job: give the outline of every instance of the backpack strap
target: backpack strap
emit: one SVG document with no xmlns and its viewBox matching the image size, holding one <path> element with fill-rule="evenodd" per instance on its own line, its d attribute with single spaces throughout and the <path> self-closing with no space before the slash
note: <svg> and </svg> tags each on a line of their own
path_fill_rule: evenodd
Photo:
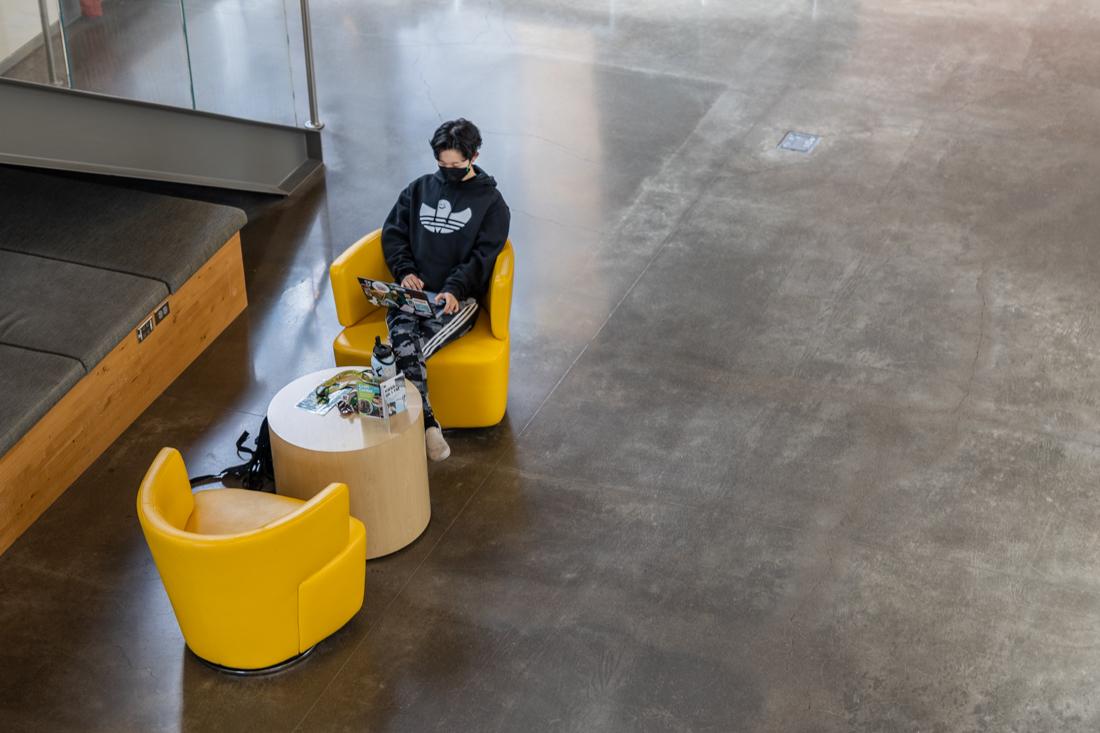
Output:
<svg viewBox="0 0 1100 733">
<path fill-rule="evenodd" d="M 191 488 L 215 482 L 225 483 L 227 479 L 237 483 L 244 489 L 274 492 L 274 487 L 269 485 L 274 481 L 273 463 L 270 446 L 270 436 L 266 417 L 262 423 L 252 449 L 244 445 L 251 433 L 244 431 L 236 442 L 236 452 L 239 457 L 249 456 L 244 463 L 228 467 L 216 474 L 201 475 L 190 479 Z"/>
</svg>

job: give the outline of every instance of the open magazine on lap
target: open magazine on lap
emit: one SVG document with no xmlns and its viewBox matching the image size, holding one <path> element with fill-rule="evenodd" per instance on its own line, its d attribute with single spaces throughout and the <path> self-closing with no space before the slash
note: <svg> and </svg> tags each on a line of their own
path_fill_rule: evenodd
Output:
<svg viewBox="0 0 1100 733">
<path fill-rule="evenodd" d="M 406 288 L 395 283 L 359 277 L 359 282 L 368 301 L 375 305 L 386 308 L 396 308 L 406 313 L 420 317 L 429 318 L 443 315 L 444 304 L 435 302 L 436 293 Z"/>
</svg>

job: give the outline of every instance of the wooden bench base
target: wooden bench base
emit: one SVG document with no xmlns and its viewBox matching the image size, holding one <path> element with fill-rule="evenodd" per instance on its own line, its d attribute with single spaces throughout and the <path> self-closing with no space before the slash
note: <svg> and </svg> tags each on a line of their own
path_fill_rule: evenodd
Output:
<svg viewBox="0 0 1100 733">
<path fill-rule="evenodd" d="M 235 235 L 167 301 L 169 312 L 140 343 L 136 331 L 145 319 L 38 421 L 0 460 L 0 555 L 78 478 L 205 349 L 247 306 L 239 233 Z"/>
</svg>

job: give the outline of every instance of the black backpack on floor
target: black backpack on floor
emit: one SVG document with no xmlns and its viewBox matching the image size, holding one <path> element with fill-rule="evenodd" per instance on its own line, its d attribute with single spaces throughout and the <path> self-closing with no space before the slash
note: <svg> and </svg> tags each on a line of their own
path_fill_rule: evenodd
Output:
<svg viewBox="0 0 1100 733">
<path fill-rule="evenodd" d="M 239 457 L 249 456 L 247 462 L 226 468 L 219 473 L 190 478 L 190 483 L 193 488 L 207 483 L 220 482 L 228 486 L 260 491 L 274 492 L 274 475 L 268 421 L 266 417 L 262 422 L 252 448 L 248 448 L 244 444 L 251 434 L 247 431 L 243 432 L 236 442 L 236 450 Z"/>
</svg>

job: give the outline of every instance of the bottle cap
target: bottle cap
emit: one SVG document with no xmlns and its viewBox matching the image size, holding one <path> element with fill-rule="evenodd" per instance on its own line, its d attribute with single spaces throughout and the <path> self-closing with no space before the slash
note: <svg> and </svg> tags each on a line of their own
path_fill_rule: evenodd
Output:
<svg viewBox="0 0 1100 733">
<path fill-rule="evenodd" d="M 392 357 L 393 353 L 391 346 L 382 342 L 381 341 L 380 336 L 376 336 L 373 354 L 378 359 L 383 360 Z"/>
</svg>

